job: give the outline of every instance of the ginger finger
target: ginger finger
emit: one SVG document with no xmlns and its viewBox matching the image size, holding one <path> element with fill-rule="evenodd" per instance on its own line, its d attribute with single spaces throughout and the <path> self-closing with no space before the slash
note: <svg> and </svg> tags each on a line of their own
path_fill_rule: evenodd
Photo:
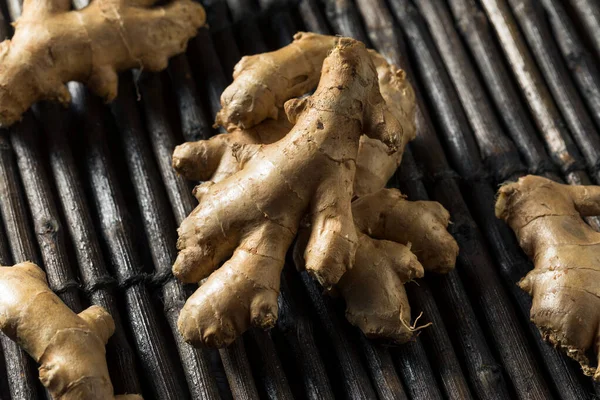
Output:
<svg viewBox="0 0 600 400">
<path fill-rule="evenodd" d="M 0 330 L 20 345 L 39 363 L 40 379 L 54 399 L 69 400 L 89 399 L 94 400 L 107 400 L 115 398 L 105 358 L 105 345 L 114 332 L 115 326 L 112 318 L 102 307 L 92 306 L 78 315 L 72 312 L 48 287 L 45 274 L 38 266 L 30 263 L 22 263 L 11 267 L 0 267 Z M 121 399 L 142 399 L 138 395 L 116 396 Z"/>
<path fill-rule="evenodd" d="M 365 235 L 361 235 L 359 239 L 359 247 L 356 254 L 355 267 L 345 273 L 337 286 L 346 302 L 346 316 L 349 322 L 360 328 L 367 337 L 374 338 L 382 338 L 399 343 L 404 343 L 412 339 L 419 329 L 410 325 L 411 311 L 403 284 L 424 275 L 423 267 L 408 247 L 401 244 L 389 241 L 373 239 Z"/>
<path fill-rule="evenodd" d="M 373 238 L 393 241 L 404 244 L 410 243 L 412 252 L 416 255 L 426 271 L 446 273 L 454 268 L 459 246 L 446 229 L 450 220 L 450 216 L 447 210 L 438 202 L 428 201 L 408 201 L 397 189 L 383 189 L 373 193 L 359 198 L 352 203 L 352 207 L 355 224 L 359 230 Z"/>
<path fill-rule="evenodd" d="M 66 104 L 70 102 L 70 96 L 65 84 L 70 81 L 83 82 L 94 92 L 109 102 L 117 95 L 118 72 L 133 68 L 157 71 L 166 68 L 169 58 L 185 51 L 187 42 L 205 22 L 205 13 L 200 5 L 190 0 L 175 0 L 163 6 L 148 8 L 153 2 L 143 1 L 129 2 L 125 0 L 94 0 L 89 6 L 77 11 L 70 11 L 70 2 L 62 0 L 26 0 L 23 7 L 23 14 L 15 23 L 15 33 L 12 39 L 0 43 L 0 126 L 8 126 L 19 120 L 24 112 L 34 103 L 41 100 L 53 100 Z"/>
<path fill-rule="evenodd" d="M 240 160 L 238 156 L 239 145 L 250 144 L 271 144 L 283 138 L 291 129 L 293 125 L 289 123 L 287 117 L 283 116 L 277 120 L 266 120 L 251 129 L 243 129 L 237 128 L 230 133 L 216 135 L 210 139 L 185 143 L 176 147 L 173 154 L 173 168 L 181 175 L 187 179 L 217 182 L 231 175 L 241 169 Z"/>
<path fill-rule="evenodd" d="M 236 128 L 247 129 L 251 128 L 268 118 L 278 119 L 284 104 L 287 100 L 303 95 L 316 87 L 319 81 L 323 61 L 331 50 L 336 45 L 338 38 L 333 36 L 328 36 L 311 33 L 299 32 L 294 36 L 294 40 L 291 44 L 273 52 L 250 56 L 246 56 L 235 66 L 233 77 L 235 82 L 225 90 L 221 97 L 222 108 L 217 115 L 215 123 L 231 131 Z"/>
<path fill-rule="evenodd" d="M 402 343 L 409 341 L 422 327 L 416 327 L 410 324 L 411 314 L 403 283 L 423 276 L 423 270 L 445 273 L 453 270 L 458 252 L 458 245 L 446 229 L 449 223 L 449 214 L 439 203 L 427 201 L 409 202 L 397 189 L 382 189 L 377 192 L 356 199 L 352 205 L 353 215 L 357 230 L 361 232 L 354 267 L 345 274 L 337 285 L 346 301 L 347 307 L 346 315 L 349 321 L 360 328 L 368 337 L 380 338 Z"/>
<path fill-rule="evenodd" d="M 526 176 L 517 182 L 501 186 L 496 204 L 496 216 L 506 221 L 515 232 L 522 248 L 534 263 L 534 269 L 519 282 L 519 286 L 533 297 L 531 320 L 538 326 L 544 338 L 567 353 L 572 358 L 579 362 L 585 374 L 600 380 L 599 358 L 600 354 L 600 234 L 586 224 L 580 215 L 594 215 L 600 213 L 600 186 L 571 186 L 559 184 L 542 177 Z M 593 353 L 595 360 L 591 363 L 589 355 Z"/>
</svg>

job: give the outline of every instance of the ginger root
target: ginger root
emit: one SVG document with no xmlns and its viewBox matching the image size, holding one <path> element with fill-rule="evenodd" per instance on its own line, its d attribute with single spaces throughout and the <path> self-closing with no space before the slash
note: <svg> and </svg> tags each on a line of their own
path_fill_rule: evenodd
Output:
<svg viewBox="0 0 600 400">
<path fill-rule="evenodd" d="M 158 0 L 93 0 L 89 6 L 77 11 L 71 11 L 71 0 L 25 0 L 22 15 L 14 24 L 15 34 L 11 40 L 6 40 L 0 44 L 0 126 L 6 127 L 19 120 L 24 112 L 34 103 L 41 100 L 53 100 L 66 104 L 70 102 L 70 95 L 65 85 L 69 81 L 83 82 L 94 92 L 109 102 L 117 95 L 118 72 L 133 68 L 158 71 L 166 68 L 170 57 L 185 51 L 187 42 L 205 22 L 205 12 L 201 5 L 191 0 L 174 0 L 164 6 L 152 7 Z"/>
<path fill-rule="evenodd" d="M 522 248 L 535 264 L 535 268 L 519 282 L 519 286 L 533 297 L 531 320 L 535 323 L 546 340 L 565 351 L 567 355 L 579 362 L 585 374 L 600 380 L 600 291 L 600 233 L 595 232 L 581 217 L 600 215 L 600 186 L 572 186 L 560 184 L 542 177 L 526 176 L 517 182 L 501 186 L 496 204 L 496 216 L 506 221 L 515 232 Z M 596 366 L 591 366 L 589 357 L 593 352 Z"/>
<path fill-rule="evenodd" d="M 310 97 L 286 101 L 285 108 L 288 119 L 294 126 L 285 137 L 268 145 L 238 144 L 232 148 L 233 155 L 241 165 L 241 169 L 220 181 L 203 183 L 195 192 L 201 203 L 179 227 L 179 255 L 173 267 L 174 274 L 185 282 L 197 282 L 210 275 L 207 280 L 186 303 L 179 320 L 179 330 L 188 342 L 220 347 L 230 343 L 251 325 L 266 328 L 272 327 L 276 321 L 280 274 L 286 254 L 305 215 L 309 214 L 312 227 L 305 254 L 308 269 L 326 288 L 336 284 L 345 271 L 353 265 L 357 239 L 351 212 L 352 191 L 360 138 L 363 133 L 386 144 L 389 154 L 403 149 L 405 142 L 400 124 L 389 111 L 379 92 L 376 71 L 364 45 L 349 38 L 338 38 L 335 46 L 323 63 L 321 79 L 315 93 Z M 217 166 L 220 152 L 198 150 L 201 157 L 206 156 L 201 164 L 209 169 Z M 229 258 L 227 262 L 213 274 L 220 262 Z M 182 165 L 175 154 L 174 163 L 176 168 Z M 235 295 L 224 295 L 223 289 Z M 218 145 L 218 140 L 213 140 L 210 145 Z"/>
<path fill-rule="evenodd" d="M 15 341 L 40 364 L 39 370 L 40 379 L 54 399 L 66 400 L 73 399 L 105 400 L 112 399 L 131 400 L 142 399 L 137 395 L 114 396 L 105 357 L 105 345 L 114 332 L 115 327 L 112 317 L 101 307 L 93 306 L 78 314 L 73 312 L 49 289 L 44 272 L 36 265 L 29 263 L 22 263 L 11 267 L 0 267 L 0 328 L 2 332 Z"/>
<path fill-rule="evenodd" d="M 387 146 L 379 140 L 361 136 L 356 164 L 356 174 L 353 186 L 354 195 L 373 193 L 352 203 L 355 224 L 358 220 L 361 225 L 354 228 L 359 240 L 353 268 L 346 271 L 335 286 L 347 300 L 347 318 L 371 337 L 381 337 L 398 342 L 405 342 L 413 336 L 416 329 L 410 326 L 410 309 L 403 284 L 407 281 L 423 275 L 423 267 L 408 247 L 412 245 L 426 269 L 444 272 L 453 268 L 458 249 L 456 243 L 446 230 L 449 214 L 436 202 L 409 203 L 397 190 L 382 189 L 399 165 L 404 145 L 414 137 L 414 94 L 402 71 L 388 64 L 380 55 L 371 51 L 370 56 L 377 70 L 381 93 L 388 104 L 394 104 L 390 111 L 401 124 L 402 145 L 397 152 L 390 153 Z M 209 181 L 197 187 L 194 191 L 202 203 L 205 190 L 243 169 L 246 161 L 242 150 L 245 145 L 272 144 L 285 137 L 292 127 L 279 106 L 291 97 L 313 89 L 308 83 L 301 89 L 283 84 L 290 81 L 317 82 L 321 66 L 312 61 L 309 68 L 294 68 L 272 90 L 266 90 L 260 76 L 268 69 L 267 75 L 286 70 L 285 66 L 301 64 L 306 58 L 296 49 L 314 45 L 309 53 L 313 59 L 323 60 L 330 49 L 327 43 L 335 43 L 339 38 L 312 34 L 298 34 L 294 43 L 275 52 L 255 56 L 250 64 L 247 60 L 242 65 L 254 65 L 251 69 L 236 68 L 236 80 L 222 95 L 223 109 L 218 120 L 229 128 L 230 133 L 218 135 L 209 140 L 183 144 L 174 151 L 173 163 L 178 172 L 189 179 Z M 185 314 L 180 319 L 180 328 L 195 331 L 202 337 L 202 332 L 212 331 L 221 324 L 221 319 L 243 318 L 247 315 L 236 311 L 238 302 L 252 305 L 260 296 L 237 296 L 222 289 L 231 287 L 225 276 L 214 279 L 212 275 L 198 291 L 207 293 L 197 302 L 187 304 L 185 310 L 196 313 L 196 324 L 189 323 Z M 281 268 L 263 269 L 246 269 L 244 279 L 259 286 L 269 282 L 271 306 L 276 317 L 278 291 Z M 304 267 L 305 250 L 312 230 L 302 227 L 294 256 Z M 224 345 L 248 328 L 250 321 L 242 319 L 226 340 L 199 341 L 209 345 Z M 210 281 L 215 288 L 209 292 L 205 287 Z M 301 73 L 302 79 L 294 77 L 293 71 Z M 394 224 L 405 232 L 394 232 Z M 305 218 L 301 224 L 310 224 L 310 218 Z M 385 204 L 385 209 L 378 207 L 378 203 Z M 422 213 L 420 221 L 415 212 Z M 191 333 L 182 331 L 185 338 Z"/>
</svg>

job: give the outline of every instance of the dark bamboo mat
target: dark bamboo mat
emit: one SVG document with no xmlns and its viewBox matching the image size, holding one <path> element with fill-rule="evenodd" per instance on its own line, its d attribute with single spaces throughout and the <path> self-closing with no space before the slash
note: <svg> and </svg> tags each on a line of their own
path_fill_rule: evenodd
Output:
<svg viewBox="0 0 600 400">
<path fill-rule="evenodd" d="M 600 399 L 600 386 L 583 376 L 577 364 L 542 341 L 537 329 L 529 321 L 530 298 L 515 285 L 532 267 L 506 225 L 494 217 L 494 195 L 499 184 L 531 172 L 575 184 L 600 183 L 600 2 L 591 0 L 204 0 L 209 23 L 189 44 L 187 54 L 174 57 L 164 74 L 128 73 L 121 75 L 118 100 L 106 107 L 79 84 L 68 85 L 74 101 L 68 110 L 52 104 L 39 104 L 18 124 L 0 134 L 0 265 L 32 260 L 45 267 L 51 287 L 76 312 L 93 303 L 109 309 L 118 328 L 106 351 L 116 393 L 142 393 L 146 399 L 293 399 L 475 399 Z M 169 274 L 175 255 L 176 228 L 195 206 L 190 184 L 174 174 L 169 160 L 175 144 L 213 136 L 212 120 L 219 107 L 219 95 L 230 82 L 233 67 L 241 56 L 275 49 L 289 43 L 299 29 L 360 39 L 406 70 L 418 93 L 417 139 L 410 144 L 397 175 L 389 182 L 414 200 L 437 199 L 451 212 L 453 223 L 450 228 L 461 248 L 456 270 L 446 276 L 431 276 L 406 286 L 414 317 L 423 312 L 422 322 L 434 322 L 415 341 L 399 347 L 370 341 L 346 322 L 340 300 L 322 296 L 322 289 L 305 273 L 297 273 L 290 259 L 283 271 L 278 325 L 269 332 L 252 330 L 226 350 L 193 349 L 176 334 L 176 318 L 193 287 L 183 286 Z M 15 344 L 0 335 L 0 400 L 45 398 L 33 363 Z M 20 13 L 20 0 L 8 0 L 1 3 L 0 35 L 10 37 L 9 20 Z M 588 222 L 598 229 L 597 217 Z"/>
</svg>

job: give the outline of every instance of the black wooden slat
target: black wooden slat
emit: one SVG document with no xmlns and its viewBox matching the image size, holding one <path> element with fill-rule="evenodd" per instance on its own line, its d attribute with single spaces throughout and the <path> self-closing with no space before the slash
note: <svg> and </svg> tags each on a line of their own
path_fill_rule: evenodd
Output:
<svg viewBox="0 0 600 400">
<path fill-rule="evenodd" d="M 447 0 L 455 19 L 456 28 L 461 32 L 462 36 L 474 57 L 471 59 L 479 69 L 484 82 L 487 86 L 490 97 L 494 102 L 499 116 L 503 122 L 504 132 L 508 133 L 517 146 L 523 159 L 527 165 L 530 173 L 546 175 L 551 178 L 557 179 L 555 174 L 556 168 L 551 161 L 542 143 L 538 137 L 525 107 L 514 86 L 505 63 L 499 56 L 499 52 L 490 32 L 486 16 L 478 8 L 473 0 Z"/>
<path fill-rule="evenodd" d="M 482 158 L 488 169 L 499 182 L 524 173 L 525 169 L 515 145 L 506 137 L 495 112 L 471 63 L 458 35 L 447 7 L 443 2 L 427 0 L 415 0 L 414 2 L 421 13 L 450 77 L 475 138 L 480 148 Z"/>
<path fill-rule="evenodd" d="M 579 22 L 586 34 L 586 38 L 594 50 L 597 60 L 600 60 L 600 6 L 596 0 L 565 0 L 577 17 Z"/>
<path fill-rule="evenodd" d="M 201 99 L 197 91 L 196 83 L 191 70 L 187 56 L 184 53 L 171 59 L 167 70 L 170 77 L 172 89 L 176 95 L 175 97 L 180 118 L 181 130 L 184 138 L 188 141 L 195 141 L 209 138 L 214 132 L 212 126 L 211 119 L 208 117 L 203 109 Z"/>
<path fill-rule="evenodd" d="M 532 116 L 554 162 L 566 176 L 569 183 L 574 183 L 579 180 L 586 180 L 583 176 L 575 172 L 582 169 L 583 162 L 581 154 L 574 143 L 567 129 L 564 121 L 522 37 L 519 32 L 519 28 L 507 4 L 502 0 L 480 0 L 514 76 L 525 99 Z M 485 21 L 483 18 L 478 21 Z"/>
<path fill-rule="evenodd" d="M 236 36 L 239 49 L 243 55 L 262 53 L 268 51 L 267 46 L 260 31 L 256 14 L 259 8 L 250 0 L 226 0 L 231 14 L 233 23 L 235 24 Z M 249 52 L 250 48 L 253 51 Z"/>
<path fill-rule="evenodd" d="M 11 398 L 9 385 L 8 384 L 8 378 L 5 358 L 4 353 L 2 346 L 0 346 L 0 399 L 4 400 L 8 400 Z M 3 225 L 0 220 L 0 266 L 7 266 L 11 265 L 12 261 L 10 256 L 9 249 L 8 245 L 6 241 L 6 236 Z"/>
<path fill-rule="evenodd" d="M 175 340 L 192 398 L 201 398 L 214 399 L 219 397 L 215 381 L 210 376 L 208 356 L 184 342 L 177 329 L 177 320 L 187 297 L 182 285 L 171 274 L 171 266 L 176 257 L 176 230 L 173 217 L 169 209 L 149 144 L 146 139 L 140 116 L 133 97 L 134 93 L 130 79 L 121 79 L 119 98 L 111 106 L 120 135 L 131 179 L 139 207 L 141 211 L 144 228 L 155 268 L 155 277 L 161 285 L 165 313 Z M 143 76 L 137 87 L 147 106 L 151 102 L 155 107 L 146 111 L 147 128 L 154 131 L 168 129 L 165 110 L 160 92 L 152 91 L 157 89 L 148 85 Z M 159 76 L 153 76 L 154 83 Z"/>
<path fill-rule="evenodd" d="M 387 348 L 368 339 L 363 335 L 359 333 L 359 338 L 374 387 L 380 400 L 406 400 L 408 399 L 401 381 L 395 369 L 393 358 Z M 431 389 L 427 388 L 427 390 L 417 392 L 426 396 L 430 395 Z M 429 387 L 433 386 L 434 378 L 431 374 L 430 378 Z"/>
<path fill-rule="evenodd" d="M 544 11 L 537 0 L 507 0 L 525 38 L 549 89 L 562 114 L 565 121 L 585 160 L 591 175 L 596 183 L 600 183 L 600 136 L 576 88 L 549 29 L 548 24 L 543 15 Z"/>
<path fill-rule="evenodd" d="M 71 268 L 67 253 L 65 230 L 55 203 L 46 170 L 37 141 L 40 135 L 32 114 L 28 113 L 22 121 L 12 127 L 10 137 L 31 213 L 34 227 L 34 232 L 40 248 L 44 268 L 46 272 L 50 286 L 73 311 L 78 312 L 82 311 L 80 299 L 77 292 L 75 277 Z"/>
<path fill-rule="evenodd" d="M 34 242 L 28 213 L 25 209 L 25 200 L 22 194 L 22 189 L 12 148 L 7 131 L 1 131 L 0 136 L 0 194 L 0 210 L 6 231 L 12 256 L 12 261 L 7 263 L 30 261 L 41 264 Z M 8 375 L 8 384 L 12 398 L 17 398 L 37 399 L 38 393 L 36 388 L 37 376 L 35 372 L 34 363 L 15 342 L 7 338 L 4 334 L 0 333 L 0 341 L 3 349 Z"/>
<path fill-rule="evenodd" d="M 201 2 L 205 8 L 207 15 L 207 22 L 209 26 L 213 41 L 216 44 L 215 49 L 221 61 L 221 63 L 226 78 L 231 81 L 234 67 L 241 57 L 235 38 L 232 25 L 228 16 L 228 7 L 226 1 L 220 0 L 202 0 Z"/>
<path fill-rule="evenodd" d="M 277 323 L 277 329 L 284 337 L 286 343 L 291 351 L 291 355 L 300 374 L 299 378 L 302 382 L 305 397 L 314 400 L 330 400 L 334 399 L 330 381 L 326 373 L 325 367 L 319 353 L 314 337 L 315 324 L 306 313 L 301 304 L 303 303 L 301 295 L 295 286 L 288 282 L 298 278 L 289 275 L 291 267 L 287 266 L 282 274 L 281 293 L 278 300 L 279 306 L 279 315 Z"/>
<path fill-rule="evenodd" d="M 344 316 L 334 305 L 332 299 L 323 294 L 323 290 L 306 271 L 295 275 L 295 279 L 301 279 L 304 285 L 305 290 L 334 351 L 337 371 L 341 376 L 342 382 L 335 382 L 348 399 L 373 399 L 377 398 L 365 369 L 361 361 L 360 356 L 350 337 L 350 330 L 348 322 L 344 320 Z"/>
<path fill-rule="evenodd" d="M 598 61 L 587 49 L 578 35 L 573 22 L 562 3 L 556 0 L 542 0 L 541 3 L 544 8 L 554 36 L 568 68 L 578 88 L 581 95 L 588 106 L 588 110 L 596 124 L 596 128 L 600 130 L 600 70 L 597 65 Z"/>
</svg>

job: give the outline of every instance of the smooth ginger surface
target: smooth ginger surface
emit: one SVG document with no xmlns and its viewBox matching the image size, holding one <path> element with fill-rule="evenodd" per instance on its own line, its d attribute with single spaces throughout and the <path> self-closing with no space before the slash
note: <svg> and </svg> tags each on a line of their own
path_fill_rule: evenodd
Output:
<svg viewBox="0 0 600 400">
<path fill-rule="evenodd" d="M 90 5 L 80 10 L 71 10 L 71 0 L 24 0 L 22 16 L 15 22 L 15 32 L 13 38 L 0 43 L 0 126 L 8 126 L 19 120 L 24 112 L 34 103 L 41 100 L 52 100 L 67 104 L 71 99 L 65 84 L 70 81 L 83 82 L 95 93 L 109 102 L 117 95 L 118 73 L 133 68 L 154 71 L 159 71 L 167 67 L 169 58 L 185 51 L 187 42 L 205 22 L 205 12 L 201 5 L 191 0 L 173 0 L 165 5 L 153 7 L 157 0 L 93 0 Z"/>
<path fill-rule="evenodd" d="M 531 320 L 537 325 L 545 339 L 559 347 L 581 364 L 584 373 L 600 381 L 600 371 L 598 367 L 600 356 L 600 234 L 592 229 L 581 217 L 600 215 L 600 186 L 572 186 L 560 184 L 542 177 L 528 176 L 501 187 L 496 205 L 496 215 L 507 222 L 515 232 L 524 251 L 533 260 L 535 267 L 519 282 L 519 286 L 533 297 Z"/>
<path fill-rule="evenodd" d="M 49 289 L 44 272 L 36 265 L 29 263 L 23 263 L 10 267 L 0 267 L 0 330 L 10 338 L 16 341 L 40 365 L 39 370 L 40 379 L 54 399 L 67 400 L 110 400 L 114 399 L 127 400 L 141 400 L 141 396 L 135 395 L 114 396 L 105 357 L 105 345 L 114 332 L 115 327 L 112 317 L 101 307 L 93 306 L 76 315 Z"/>
</svg>

